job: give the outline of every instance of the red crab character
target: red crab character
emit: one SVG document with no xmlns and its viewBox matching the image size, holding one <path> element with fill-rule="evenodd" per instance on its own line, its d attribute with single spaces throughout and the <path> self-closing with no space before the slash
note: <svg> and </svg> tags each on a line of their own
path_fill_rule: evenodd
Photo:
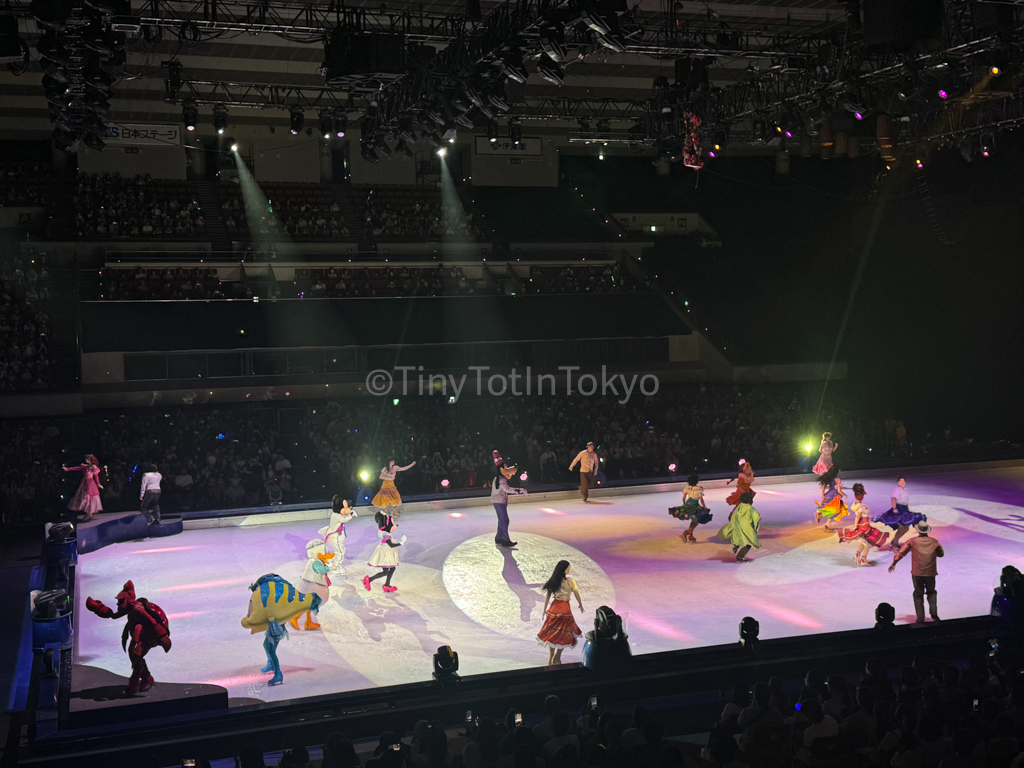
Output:
<svg viewBox="0 0 1024 768">
<path fill-rule="evenodd" d="M 148 691 L 154 684 L 154 679 L 150 674 L 144 657 L 150 649 L 159 645 L 166 653 L 171 649 L 168 621 L 165 613 L 155 604 L 143 598 L 136 598 L 133 582 L 129 580 L 125 583 L 122 591 L 116 596 L 117 612 L 88 596 L 85 608 L 102 618 L 116 619 L 127 615 L 128 620 L 122 634 L 122 648 L 126 650 L 132 665 L 132 672 L 125 695 L 133 695 L 141 691 Z"/>
</svg>

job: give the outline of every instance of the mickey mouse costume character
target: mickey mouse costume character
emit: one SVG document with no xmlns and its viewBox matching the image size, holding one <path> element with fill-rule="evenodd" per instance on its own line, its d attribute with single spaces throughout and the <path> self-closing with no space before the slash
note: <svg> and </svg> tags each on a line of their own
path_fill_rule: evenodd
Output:
<svg viewBox="0 0 1024 768">
<path fill-rule="evenodd" d="M 167 615 L 156 605 L 143 598 L 136 599 L 134 583 L 130 580 L 125 583 L 121 592 L 116 595 L 117 611 L 90 597 L 86 598 L 86 608 L 101 618 L 116 619 L 126 615 L 129 619 L 122 633 L 122 648 L 126 650 L 132 665 L 132 673 L 124 695 L 130 696 L 153 688 L 154 680 L 149 671 L 144 657 L 150 649 L 159 645 L 167 653 L 171 647 Z"/>
<path fill-rule="evenodd" d="M 510 486 L 508 482 L 516 473 L 518 467 L 514 464 L 510 465 L 503 459 L 498 450 L 493 450 L 492 456 L 496 469 L 495 476 L 491 484 L 491 500 L 497 515 L 497 530 L 495 538 L 495 543 L 500 546 L 509 547 L 515 547 L 518 542 L 511 541 L 508 533 L 509 520 L 507 510 L 509 494 L 524 495 L 528 492 L 524 489 Z"/>
</svg>

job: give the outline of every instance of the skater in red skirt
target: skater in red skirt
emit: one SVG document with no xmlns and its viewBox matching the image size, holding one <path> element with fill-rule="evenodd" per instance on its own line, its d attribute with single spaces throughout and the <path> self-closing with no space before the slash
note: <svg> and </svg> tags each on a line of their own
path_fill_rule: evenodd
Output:
<svg viewBox="0 0 1024 768">
<path fill-rule="evenodd" d="M 548 666 L 560 664 L 562 651 L 566 648 L 575 647 L 582 632 L 574 620 L 569 603 L 571 596 L 575 595 L 581 612 L 584 608 L 575 581 L 569 577 L 570 565 L 568 561 L 562 560 L 557 563 L 552 575 L 543 587 L 546 596 L 544 610 L 545 618 L 543 626 L 537 636 L 539 643 L 549 648 L 549 657 Z"/>
</svg>

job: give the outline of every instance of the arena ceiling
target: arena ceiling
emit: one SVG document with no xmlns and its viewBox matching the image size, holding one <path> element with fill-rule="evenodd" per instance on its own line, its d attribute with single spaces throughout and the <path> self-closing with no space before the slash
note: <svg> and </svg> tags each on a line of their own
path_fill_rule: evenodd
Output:
<svg viewBox="0 0 1024 768">
<path fill-rule="evenodd" d="M 976 0 L 946 0 L 941 41 L 924 49 L 866 49 L 849 0 L 645 0 L 628 0 L 629 34 L 618 48 L 567 43 L 562 84 L 554 85 L 536 72 L 536 57 L 525 62 L 530 75 L 524 85 L 508 92 L 509 111 L 497 118 L 517 117 L 532 132 L 578 137 L 584 125 L 607 118 L 602 130 L 623 134 L 666 95 L 654 82 L 676 84 L 676 60 L 697 61 L 706 68 L 704 114 L 750 135 L 758 117 L 779 121 L 782 113 L 801 124 L 827 99 L 831 110 L 868 100 L 872 111 L 888 111 L 900 79 L 911 72 L 922 95 L 945 75 L 940 68 L 952 66 L 968 82 L 998 48 L 1018 59 L 1021 31 L 1016 18 L 1010 29 L 976 30 L 972 13 L 981 4 Z M 350 90 L 327 88 L 324 73 L 324 44 L 335 27 L 356 22 L 365 31 L 404 32 L 406 43 L 428 46 L 437 53 L 470 44 L 501 9 L 526 8 L 539 17 L 550 7 L 626 7 L 626 0 L 513 0 L 500 4 L 484 0 L 411 3 L 354 1 L 342 6 L 314 1 L 176 0 L 165 2 L 131 0 L 130 11 L 142 24 L 127 36 L 124 61 L 113 84 L 108 123 L 182 123 L 182 102 L 192 98 L 199 112 L 198 133 L 211 133 L 214 105 L 227 105 L 232 126 L 288 127 L 290 106 L 304 108 L 310 126 L 321 108 L 359 120 L 379 83 Z M 0 67 L 0 136 L 41 137 L 53 130 L 43 87 L 42 61 L 35 47 L 41 31 L 28 0 L 14 0 L 3 14 L 14 12 L 31 59 L 21 76 Z M 986 87 L 975 101 L 997 101 L 1017 91 L 1014 87 Z M 128 0 L 35 0 L 107 5 Z M 688 88 L 671 95 L 673 107 L 694 96 Z M 180 78 L 180 85 L 168 93 L 168 78 Z M 473 48 L 463 58 L 480 54 Z"/>
</svg>

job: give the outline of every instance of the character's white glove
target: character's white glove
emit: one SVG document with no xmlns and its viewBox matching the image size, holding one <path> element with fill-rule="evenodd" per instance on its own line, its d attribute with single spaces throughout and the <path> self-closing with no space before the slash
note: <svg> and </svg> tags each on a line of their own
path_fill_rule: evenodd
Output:
<svg viewBox="0 0 1024 768">
<path fill-rule="evenodd" d="M 402 535 L 399 540 L 400 545 L 405 545 L 407 541 L 407 537 L 406 535 Z"/>
</svg>

